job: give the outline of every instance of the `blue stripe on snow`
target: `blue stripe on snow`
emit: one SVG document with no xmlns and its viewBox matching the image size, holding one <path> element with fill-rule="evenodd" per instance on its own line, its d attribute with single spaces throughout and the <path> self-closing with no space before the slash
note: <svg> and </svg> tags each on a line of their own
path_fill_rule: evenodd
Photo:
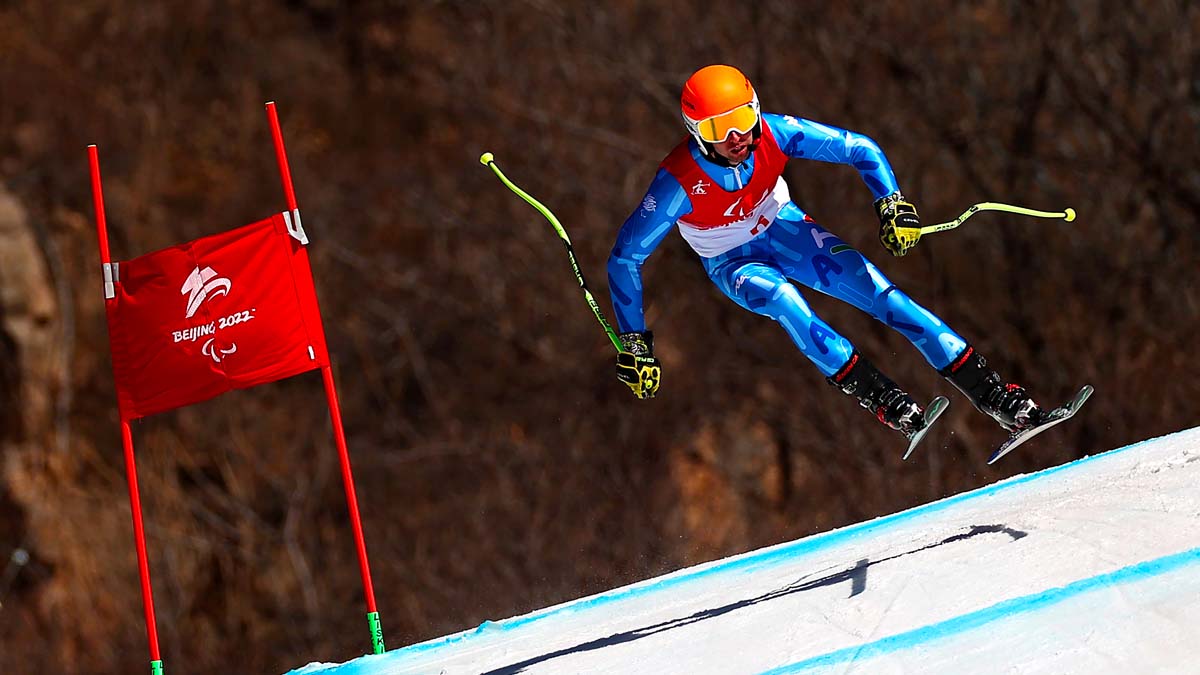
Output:
<svg viewBox="0 0 1200 675">
<path fill-rule="evenodd" d="M 1136 564 L 1108 573 L 1076 581 L 1066 586 L 1004 601 L 989 607 L 933 624 L 871 642 L 842 649 L 767 671 L 760 675 L 787 675 L 854 661 L 865 660 L 953 636 L 1010 616 L 1033 612 L 1056 604 L 1076 596 L 1117 584 L 1133 582 L 1172 572 L 1184 567 L 1200 563 L 1200 547 L 1187 551 Z"/>
</svg>

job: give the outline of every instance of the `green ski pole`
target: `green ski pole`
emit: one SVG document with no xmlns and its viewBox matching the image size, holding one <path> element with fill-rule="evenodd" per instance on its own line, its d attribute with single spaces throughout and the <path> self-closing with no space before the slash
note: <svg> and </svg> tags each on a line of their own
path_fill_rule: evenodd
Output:
<svg viewBox="0 0 1200 675">
<path fill-rule="evenodd" d="M 495 163 L 493 153 L 485 152 L 480 158 L 481 164 L 490 168 L 505 186 L 532 206 L 548 220 L 555 230 L 565 246 L 572 269 L 583 292 L 586 301 L 614 347 L 619 352 L 623 350 L 621 342 L 615 331 L 606 319 L 587 286 L 582 272 L 575 255 L 572 245 L 566 232 L 559 221 L 550 210 L 507 178 Z"/>
</svg>

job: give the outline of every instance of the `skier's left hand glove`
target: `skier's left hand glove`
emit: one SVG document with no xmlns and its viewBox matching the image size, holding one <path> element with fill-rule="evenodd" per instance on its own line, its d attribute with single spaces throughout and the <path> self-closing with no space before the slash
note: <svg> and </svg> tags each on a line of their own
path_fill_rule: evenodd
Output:
<svg viewBox="0 0 1200 675">
<path fill-rule="evenodd" d="M 881 225 L 879 234 L 882 245 L 895 256 L 902 256 L 915 246 L 920 238 L 920 221 L 915 207 L 898 191 L 875 202 L 875 206 Z"/>
<path fill-rule="evenodd" d="M 658 359 L 653 356 L 653 336 L 650 331 L 625 333 L 618 336 L 623 346 L 622 350 L 618 352 L 616 369 L 618 379 L 625 383 L 639 399 L 652 398 L 658 390 L 661 379 L 661 365 Z"/>
</svg>

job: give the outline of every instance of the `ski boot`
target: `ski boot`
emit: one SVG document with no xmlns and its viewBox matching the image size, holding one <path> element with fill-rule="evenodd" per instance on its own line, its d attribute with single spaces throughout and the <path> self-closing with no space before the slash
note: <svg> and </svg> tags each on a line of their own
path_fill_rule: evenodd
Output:
<svg viewBox="0 0 1200 675">
<path fill-rule="evenodd" d="M 875 414 L 879 421 L 911 438 L 927 426 L 924 411 L 909 395 L 855 351 L 847 362 L 837 373 L 827 378 L 830 383 L 846 394 L 856 397 L 861 405 Z"/>
<path fill-rule="evenodd" d="M 986 359 L 969 345 L 949 366 L 938 372 L 971 400 L 976 408 L 994 419 L 1009 432 L 1015 432 L 1045 422 L 1045 413 L 1020 385 L 1004 383 L 999 375 L 987 366 Z"/>
</svg>

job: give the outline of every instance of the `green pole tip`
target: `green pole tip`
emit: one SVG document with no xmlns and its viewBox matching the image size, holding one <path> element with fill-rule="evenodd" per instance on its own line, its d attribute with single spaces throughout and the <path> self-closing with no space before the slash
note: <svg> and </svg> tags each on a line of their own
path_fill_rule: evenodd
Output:
<svg viewBox="0 0 1200 675">
<path fill-rule="evenodd" d="M 1076 215 L 1075 211 L 1071 208 L 1065 208 L 1065 219 L 1067 222 L 1071 222 L 1075 219 Z"/>
<path fill-rule="evenodd" d="M 480 157 L 480 163 L 486 166 L 494 161 L 494 157 L 493 153 L 489 152 L 484 152 Z"/>
<path fill-rule="evenodd" d="M 372 642 L 372 654 L 381 654 L 385 652 L 386 648 L 384 642 L 383 632 L 378 612 L 369 612 L 367 615 Z"/>
</svg>

